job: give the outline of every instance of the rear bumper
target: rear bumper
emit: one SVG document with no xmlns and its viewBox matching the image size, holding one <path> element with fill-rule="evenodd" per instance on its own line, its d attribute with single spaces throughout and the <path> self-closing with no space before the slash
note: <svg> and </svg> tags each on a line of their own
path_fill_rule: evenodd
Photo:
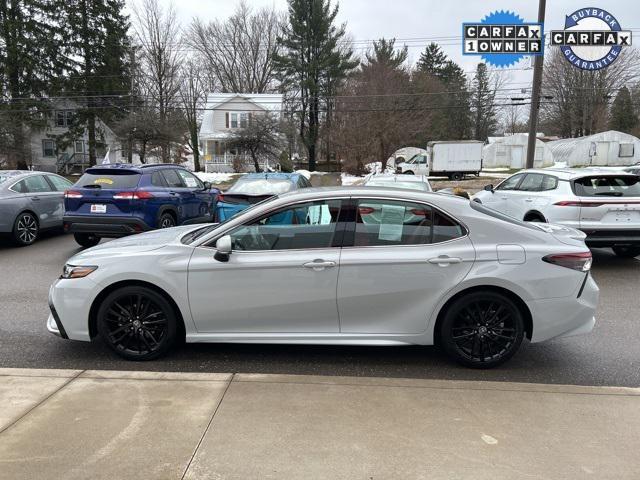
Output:
<svg viewBox="0 0 640 480">
<path fill-rule="evenodd" d="M 63 222 L 65 231 L 73 233 L 84 233 L 93 234 L 102 237 L 118 237 L 138 233 L 153 229 L 148 224 L 139 218 L 135 217 L 105 216 L 77 216 L 65 215 Z"/>
<path fill-rule="evenodd" d="M 600 230 L 584 229 L 583 231 L 587 236 L 585 240 L 586 245 L 590 247 L 602 247 L 625 246 L 640 246 L 640 230 Z"/>
</svg>

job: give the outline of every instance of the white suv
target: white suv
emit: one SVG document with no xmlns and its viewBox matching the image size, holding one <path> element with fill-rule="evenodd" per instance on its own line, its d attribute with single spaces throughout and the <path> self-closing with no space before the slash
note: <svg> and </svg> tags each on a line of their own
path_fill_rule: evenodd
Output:
<svg viewBox="0 0 640 480">
<path fill-rule="evenodd" d="M 524 170 L 504 180 L 496 187 L 489 185 L 482 191 L 473 196 L 473 200 L 513 217 L 526 221 L 555 223 L 572 227 L 584 231 L 587 236 L 585 241 L 589 247 L 612 247 L 616 254 L 623 257 L 634 257 L 640 255 L 640 177 L 629 172 L 592 168 L 562 169 Z"/>
</svg>

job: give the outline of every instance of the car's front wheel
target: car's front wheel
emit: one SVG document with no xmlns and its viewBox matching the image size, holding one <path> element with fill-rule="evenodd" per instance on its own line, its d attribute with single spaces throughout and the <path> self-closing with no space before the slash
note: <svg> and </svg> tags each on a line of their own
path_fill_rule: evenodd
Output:
<svg viewBox="0 0 640 480">
<path fill-rule="evenodd" d="M 170 228 L 176 226 L 176 222 L 174 217 L 172 214 L 168 213 L 163 213 L 165 214 L 162 214 L 159 220 L 159 228 Z"/>
<path fill-rule="evenodd" d="M 640 247 L 636 246 L 616 246 L 611 248 L 617 256 L 624 258 L 632 258 L 640 256 Z"/>
<path fill-rule="evenodd" d="M 22 213 L 15 219 L 13 231 L 13 238 L 16 244 L 23 246 L 27 246 L 33 244 L 36 240 L 39 234 L 39 225 L 34 215 L 27 212 Z"/>
<path fill-rule="evenodd" d="M 476 368 L 490 368 L 502 364 L 514 355 L 522 342 L 525 332 L 523 316 L 516 304 L 509 298 L 499 293 L 491 291 L 476 291 L 459 298 L 450 305 L 445 314 L 440 326 L 440 340 L 443 347 L 449 356 L 456 361 L 466 366 Z"/>
<path fill-rule="evenodd" d="M 93 234 L 81 233 L 75 233 L 74 236 L 75 241 L 81 246 L 87 248 L 93 247 L 99 243 L 101 239 L 97 236 Z"/>
<path fill-rule="evenodd" d="M 118 289 L 110 293 L 100 304 L 97 315 L 97 328 L 102 339 L 111 349 L 124 358 L 130 360 L 151 360 L 159 357 L 166 353 L 176 341 L 177 333 L 177 320 L 175 312 L 170 304 L 162 295 L 151 289 L 141 286 L 126 286 Z"/>
</svg>

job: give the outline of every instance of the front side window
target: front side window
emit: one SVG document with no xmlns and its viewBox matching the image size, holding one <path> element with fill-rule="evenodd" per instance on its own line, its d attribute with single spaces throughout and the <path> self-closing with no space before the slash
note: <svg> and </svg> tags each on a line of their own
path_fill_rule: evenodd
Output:
<svg viewBox="0 0 640 480">
<path fill-rule="evenodd" d="M 523 180 L 518 187 L 518 190 L 523 191 L 538 192 L 542 190 L 543 176 L 542 174 L 527 174 Z"/>
<path fill-rule="evenodd" d="M 43 139 L 42 142 L 43 156 L 46 157 L 54 157 L 55 155 L 55 144 L 54 140 L 50 139 Z"/>
<path fill-rule="evenodd" d="M 247 224 L 234 229 L 230 234 L 232 241 L 232 249 L 242 251 L 255 251 L 332 248 L 342 201 L 340 200 L 323 201 L 307 202 L 284 208 L 266 215 Z"/>
<path fill-rule="evenodd" d="M 496 188 L 496 190 L 514 190 L 518 185 L 524 176 L 524 174 L 518 174 L 508 178 L 501 183 Z"/>
<path fill-rule="evenodd" d="M 355 247 L 377 246 L 418 245 L 436 243 L 449 240 L 463 236 L 465 232 L 462 226 L 437 210 L 425 204 L 390 200 L 375 200 L 363 199 L 358 201 L 357 205 L 355 234 L 353 243 Z"/>
<path fill-rule="evenodd" d="M 189 172 L 185 170 L 177 170 L 178 174 L 181 178 L 186 187 L 191 188 L 203 189 L 204 187 L 203 183 L 194 175 Z"/>
</svg>

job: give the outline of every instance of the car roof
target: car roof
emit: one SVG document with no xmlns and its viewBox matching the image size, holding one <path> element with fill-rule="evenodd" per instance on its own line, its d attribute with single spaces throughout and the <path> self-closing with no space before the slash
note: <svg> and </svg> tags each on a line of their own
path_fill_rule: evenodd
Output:
<svg viewBox="0 0 640 480">
<path fill-rule="evenodd" d="M 376 180 L 393 181 L 410 182 L 415 182 L 428 183 L 427 177 L 423 175 L 417 175 L 395 174 L 381 174 L 372 176 L 364 183 L 370 182 Z"/>
<path fill-rule="evenodd" d="M 525 169 L 515 173 L 515 174 L 528 173 L 536 173 L 549 175 L 553 175 L 559 178 L 567 180 L 571 180 L 587 176 L 598 175 L 632 175 L 632 174 L 623 170 L 604 167 L 565 168 L 553 168 L 535 169 Z"/>
<path fill-rule="evenodd" d="M 315 187 L 300 189 L 280 194 L 276 197 L 280 199 L 289 199 L 289 197 L 312 198 L 316 197 L 329 198 L 335 198 L 355 196 L 370 197 L 393 198 L 404 199 L 408 201 L 419 200 L 424 200 L 436 203 L 441 201 L 444 196 L 447 202 L 451 199 L 455 202 L 462 200 L 469 202 L 469 200 L 458 196 L 446 196 L 433 192 L 429 192 L 418 190 L 379 186 L 363 186 Z"/>
<path fill-rule="evenodd" d="M 102 164 L 93 166 L 87 169 L 90 174 L 92 170 L 126 170 L 133 171 L 137 173 L 142 173 L 146 171 L 158 169 L 177 168 L 186 169 L 183 165 L 168 163 L 154 164 L 140 164 L 118 163 L 112 164 Z"/>
</svg>

